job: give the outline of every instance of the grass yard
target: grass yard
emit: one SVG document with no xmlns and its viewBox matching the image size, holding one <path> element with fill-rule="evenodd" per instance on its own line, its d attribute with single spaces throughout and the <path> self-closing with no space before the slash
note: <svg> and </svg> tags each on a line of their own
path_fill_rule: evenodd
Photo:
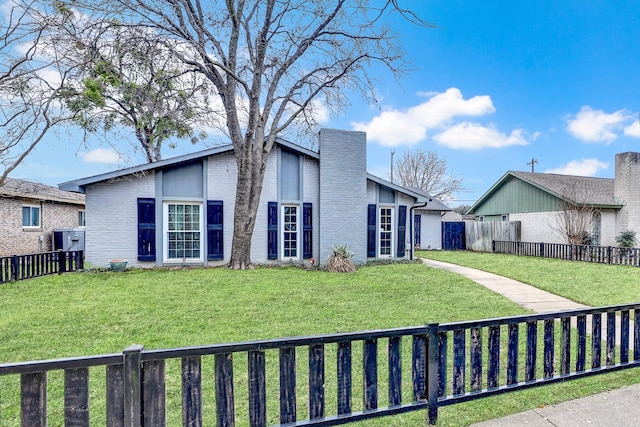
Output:
<svg viewBox="0 0 640 427">
<path fill-rule="evenodd" d="M 628 266 L 619 266 L 573 261 L 499 254 L 459 251 L 418 251 L 417 256 L 471 267 L 505 276 L 590 306 L 603 306 L 635 302 L 640 301 L 640 268 Z"/>
<path fill-rule="evenodd" d="M 147 349 L 186 346 L 269 338 L 367 330 L 525 314 L 525 310 L 511 302 L 460 276 L 419 264 L 396 264 L 363 267 L 353 274 L 342 274 L 287 268 L 260 268 L 250 271 L 229 271 L 225 269 L 146 270 L 130 270 L 126 272 L 74 273 L 39 278 L 0 286 L 0 363 L 119 352 L 133 343 L 143 344 Z M 439 426 L 460 426 L 637 382 L 640 376 L 634 369 L 622 372 L 493 397 L 440 409 Z M 14 388 L 19 382 L 18 378 L 0 377 L 0 426 L 17 425 Z M 424 412 L 419 412 L 354 424 L 360 426 L 412 426 L 424 424 Z M 50 425 L 60 425 L 60 405 L 55 403 L 49 406 Z M 572 282 L 576 278 L 572 263 L 565 263 L 568 269 L 564 275 L 558 266 L 560 282 Z M 525 270 L 547 270 L 546 260 L 527 259 Z M 104 425 L 100 405 L 92 411 L 92 425 Z M 240 404 L 236 408 L 238 425 L 246 425 L 246 414 Z M 425 255 L 453 255 L 461 264 L 466 253 L 430 253 Z M 211 368 L 203 361 L 203 378 L 211 378 Z M 61 388 L 60 379 L 52 378 L 49 385 L 51 389 Z M 99 373 L 90 384 L 104 387 Z M 169 416 L 169 425 L 175 425 L 180 416 Z M 206 409 L 208 393 L 205 388 L 203 402 Z M 490 255 L 483 262 L 491 265 L 490 258 L 501 256 Z M 168 377 L 175 377 L 175 372 L 168 367 Z M 519 259 L 512 259 L 506 265 L 518 264 Z M 305 384 L 299 384 L 300 394 L 304 394 Z M 540 271 L 540 277 L 546 277 L 548 271 Z M 628 272 L 628 267 L 613 267 Z M 180 408 L 169 403 L 176 413 Z"/>
</svg>

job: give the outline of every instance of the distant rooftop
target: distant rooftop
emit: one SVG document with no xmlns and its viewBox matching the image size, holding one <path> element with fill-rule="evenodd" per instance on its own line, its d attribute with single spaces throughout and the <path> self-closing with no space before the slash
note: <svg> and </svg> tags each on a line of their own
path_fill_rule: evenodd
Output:
<svg viewBox="0 0 640 427">
<path fill-rule="evenodd" d="M 55 187 L 32 181 L 7 178 L 2 186 L 0 186 L 0 197 L 22 197 L 36 200 L 51 201 L 81 205 L 85 204 L 85 195 L 61 190 Z"/>
</svg>

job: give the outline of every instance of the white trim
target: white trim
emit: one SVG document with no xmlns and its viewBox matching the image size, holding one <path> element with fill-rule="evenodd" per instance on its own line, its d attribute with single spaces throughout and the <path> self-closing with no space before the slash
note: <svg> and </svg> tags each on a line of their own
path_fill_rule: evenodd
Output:
<svg viewBox="0 0 640 427">
<path fill-rule="evenodd" d="M 23 229 L 42 229 L 42 206 L 33 204 L 21 204 L 21 221 Z M 32 209 L 38 209 L 38 225 L 25 225 L 24 223 L 23 208 L 29 208 L 29 223 L 31 223 L 32 215 Z"/>
<path fill-rule="evenodd" d="M 302 249 L 301 244 L 301 235 L 302 237 L 301 228 L 302 210 L 300 204 L 290 203 L 280 204 L 280 228 L 279 232 L 280 234 L 279 238 L 280 244 L 280 259 L 284 261 L 296 261 L 301 259 L 301 253 Z M 285 256 L 285 233 L 295 233 L 295 256 Z M 296 208 L 295 217 L 295 223 L 292 223 L 296 230 L 286 230 L 285 215 L 285 208 Z"/>
<path fill-rule="evenodd" d="M 395 206 L 378 206 L 377 225 L 377 254 L 378 258 L 394 258 L 395 236 L 396 221 L 395 214 Z M 383 239 L 389 242 L 389 254 L 383 254 L 382 239 L 383 241 L 382 234 L 390 233 L 388 238 Z M 383 218 L 382 211 L 384 210 L 389 210 L 388 215 L 385 214 L 385 218 L 389 218 L 389 222 L 385 222 L 384 226 L 381 219 Z"/>
<path fill-rule="evenodd" d="M 163 254 L 162 252 L 163 263 L 171 264 L 182 263 L 192 264 L 199 263 L 203 263 L 206 249 L 204 246 L 204 234 L 206 231 L 204 228 L 204 222 L 205 210 L 204 210 L 202 201 L 177 201 L 173 200 L 169 201 L 164 200 L 162 204 L 163 219 L 162 232 L 162 238 Z M 169 258 L 168 254 L 169 250 L 169 232 L 168 228 L 169 222 L 169 205 L 190 205 L 199 207 L 198 230 L 193 230 L 191 231 L 199 233 L 199 257 L 187 258 Z"/>
</svg>

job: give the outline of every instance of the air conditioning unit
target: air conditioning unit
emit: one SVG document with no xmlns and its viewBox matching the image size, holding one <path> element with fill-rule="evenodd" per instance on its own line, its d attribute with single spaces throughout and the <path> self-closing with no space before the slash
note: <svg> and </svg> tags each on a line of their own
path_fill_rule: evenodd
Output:
<svg viewBox="0 0 640 427">
<path fill-rule="evenodd" d="M 81 228 L 68 228 L 66 229 L 54 229 L 52 235 L 53 242 L 52 243 L 52 247 L 54 251 L 62 250 L 63 251 L 77 251 L 85 249 L 85 230 Z"/>
</svg>

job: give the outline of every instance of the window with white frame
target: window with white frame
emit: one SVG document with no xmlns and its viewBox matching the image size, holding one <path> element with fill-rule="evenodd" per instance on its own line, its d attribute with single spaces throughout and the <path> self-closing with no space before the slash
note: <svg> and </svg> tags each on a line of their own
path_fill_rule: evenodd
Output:
<svg viewBox="0 0 640 427">
<path fill-rule="evenodd" d="M 22 205 L 22 226 L 24 227 L 37 228 L 41 227 L 41 207 L 34 205 Z"/>
<path fill-rule="evenodd" d="M 505 222 L 508 221 L 508 214 L 502 214 L 501 219 L 501 221 Z"/>
<path fill-rule="evenodd" d="M 298 219 L 299 221 L 299 206 L 295 205 L 282 205 L 282 251 L 282 258 L 290 260 L 297 259 L 299 258 L 298 243 L 299 231 Z"/>
<path fill-rule="evenodd" d="M 81 227 L 85 227 L 86 225 L 86 212 L 85 210 L 82 210 L 78 211 L 78 226 Z"/>
<path fill-rule="evenodd" d="M 165 230 L 164 257 L 166 261 L 203 261 L 202 242 L 202 225 L 203 217 L 201 213 L 202 209 L 201 204 L 180 202 L 174 203 L 164 203 L 164 226 Z"/>
<path fill-rule="evenodd" d="M 386 257 L 392 257 L 393 253 L 393 249 L 394 233 L 393 234 L 394 211 L 392 207 L 379 207 L 379 243 L 378 256 L 383 258 Z"/>
</svg>

